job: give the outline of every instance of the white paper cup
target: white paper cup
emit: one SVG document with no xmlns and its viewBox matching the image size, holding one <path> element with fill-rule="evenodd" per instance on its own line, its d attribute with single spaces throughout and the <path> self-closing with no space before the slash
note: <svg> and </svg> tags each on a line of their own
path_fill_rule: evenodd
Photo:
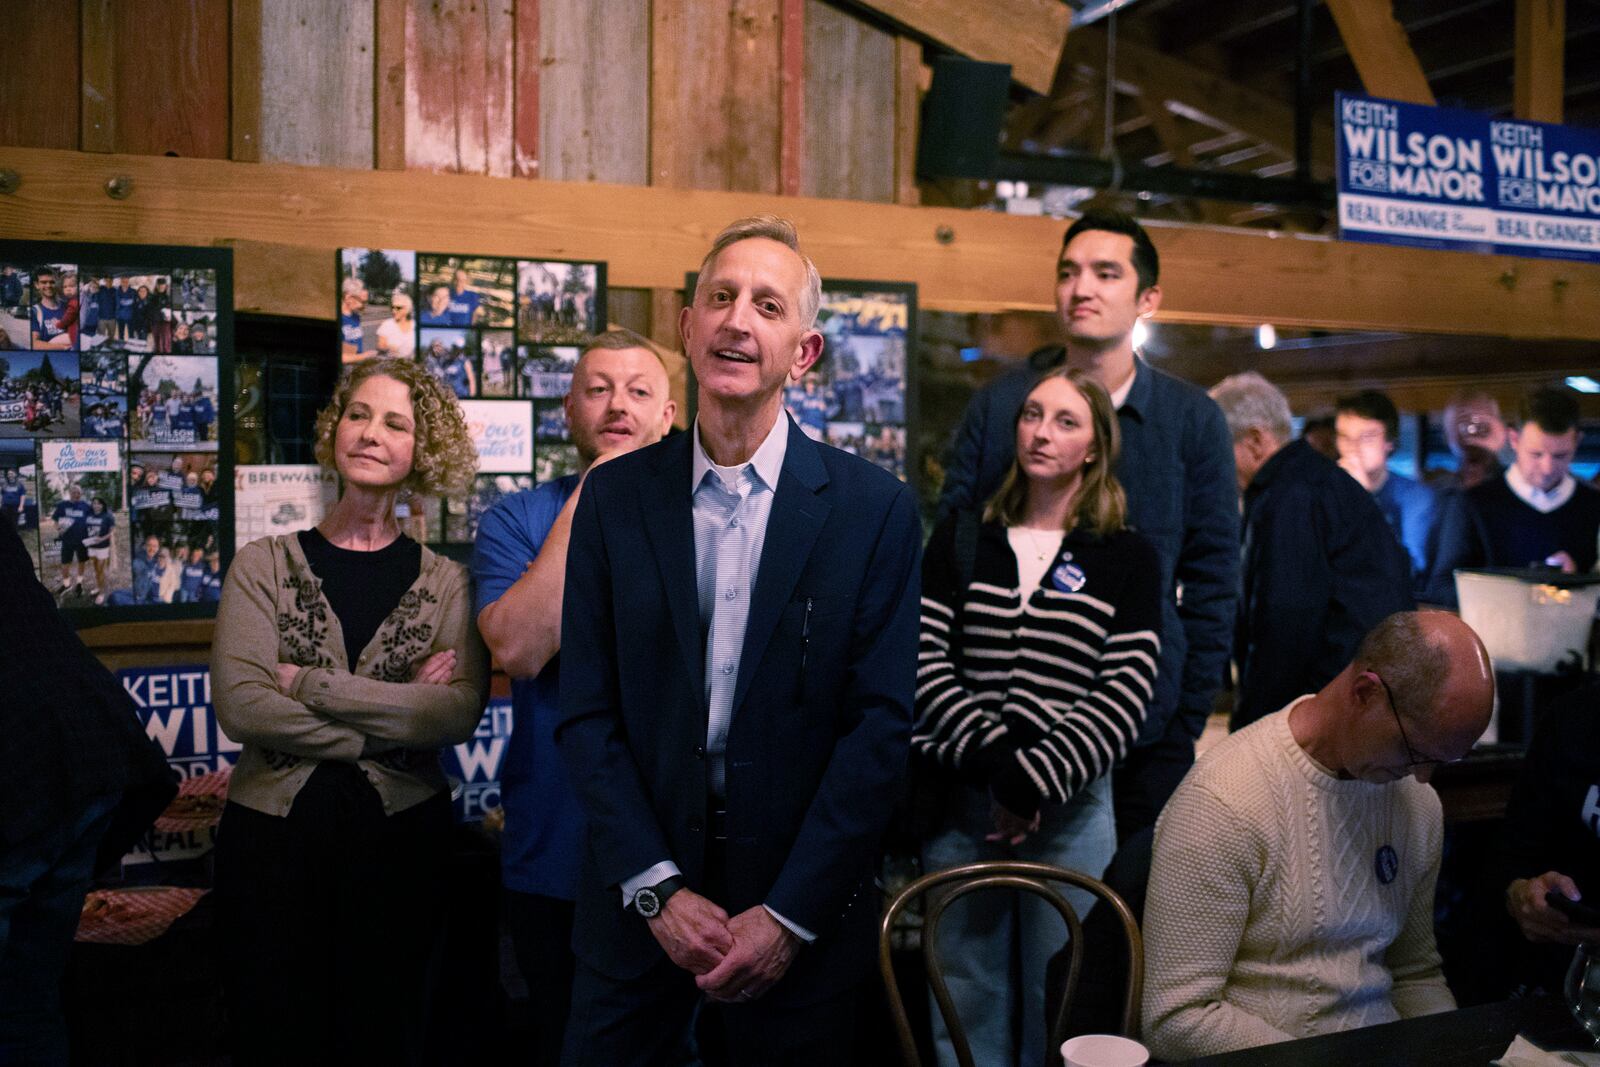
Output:
<svg viewBox="0 0 1600 1067">
<path fill-rule="evenodd" d="M 1149 1051 L 1139 1042 L 1121 1036 L 1096 1034 L 1077 1036 L 1066 1041 L 1061 1048 L 1061 1053 L 1067 1067 L 1144 1067 L 1149 1061 Z"/>
</svg>

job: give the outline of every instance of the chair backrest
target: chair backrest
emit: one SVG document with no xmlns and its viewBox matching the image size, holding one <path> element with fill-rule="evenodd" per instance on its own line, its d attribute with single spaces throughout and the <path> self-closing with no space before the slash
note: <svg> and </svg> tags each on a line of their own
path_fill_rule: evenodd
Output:
<svg viewBox="0 0 1600 1067">
<path fill-rule="evenodd" d="M 929 873 L 906 886 L 888 906 L 880 925 L 879 964 L 906 1067 L 922 1067 L 907 1012 L 895 978 L 892 957 L 891 933 L 898 915 L 915 899 L 932 890 L 948 886 L 925 911 L 922 933 L 922 951 L 928 979 L 961 1067 L 975 1067 L 971 1050 L 949 994 L 935 948 L 939 921 L 950 904 L 971 893 L 989 889 L 1029 891 L 1050 903 L 1061 915 L 1068 931 L 1070 964 L 1063 995 L 1052 1018 L 1049 1048 L 1053 1054 L 1063 1041 L 1069 1008 L 1078 985 L 1084 947 L 1081 920 L 1072 905 L 1051 883 L 1064 883 L 1090 892 L 1120 918 L 1127 941 L 1127 978 L 1121 1032 L 1137 1039 L 1143 982 L 1143 945 L 1138 923 L 1125 901 L 1103 882 L 1081 873 L 1043 863 L 1016 861 L 983 861 Z"/>
</svg>

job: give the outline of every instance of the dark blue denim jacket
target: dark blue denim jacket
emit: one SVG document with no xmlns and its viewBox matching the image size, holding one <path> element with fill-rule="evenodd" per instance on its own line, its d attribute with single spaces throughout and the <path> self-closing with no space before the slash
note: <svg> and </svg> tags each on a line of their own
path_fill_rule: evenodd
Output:
<svg viewBox="0 0 1600 1067">
<path fill-rule="evenodd" d="M 1175 719 L 1188 736 L 1199 736 L 1222 681 L 1230 651 L 1238 593 L 1240 514 L 1231 437 L 1220 409 L 1201 389 L 1137 360 L 1135 381 L 1118 415 L 1123 444 L 1116 471 L 1129 499 L 1129 524 L 1155 544 L 1163 572 L 1162 645 L 1156 690 L 1139 744 L 1153 743 Z M 945 458 L 945 478 L 938 509 L 940 518 L 959 507 L 980 508 L 997 489 L 1014 457 L 1016 416 L 1035 378 L 1064 360 L 1063 348 L 1042 349 L 974 394 Z"/>
</svg>

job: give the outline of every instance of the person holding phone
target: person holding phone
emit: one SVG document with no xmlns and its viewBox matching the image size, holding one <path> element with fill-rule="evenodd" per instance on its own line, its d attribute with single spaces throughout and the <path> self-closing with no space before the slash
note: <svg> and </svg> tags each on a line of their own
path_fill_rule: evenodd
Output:
<svg viewBox="0 0 1600 1067">
<path fill-rule="evenodd" d="M 1556 701 L 1539 721 L 1506 813 L 1508 872 L 1505 907 L 1524 938 L 1514 974 L 1520 984 L 1559 994 L 1574 945 L 1600 943 L 1600 722 L 1593 713 L 1600 685 L 1591 685 Z"/>
</svg>

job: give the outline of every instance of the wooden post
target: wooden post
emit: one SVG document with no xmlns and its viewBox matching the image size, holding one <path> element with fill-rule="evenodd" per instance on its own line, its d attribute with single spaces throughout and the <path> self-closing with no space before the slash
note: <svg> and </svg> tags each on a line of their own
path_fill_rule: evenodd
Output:
<svg viewBox="0 0 1600 1067">
<path fill-rule="evenodd" d="M 404 170 L 406 155 L 406 40 L 409 28 L 409 6 L 405 0 L 376 0 L 374 11 L 375 39 L 373 135 L 374 139 L 374 167 L 384 170 Z"/>
<path fill-rule="evenodd" d="M 230 125 L 231 159 L 241 162 L 257 162 L 261 159 L 262 101 L 262 0 L 232 0 L 231 21 L 231 102 Z"/>
<path fill-rule="evenodd" d="M 1565 0 L 1516 0 L 1514 84 L 1514 113 L 1517 118 L 1558 124 L 1563 121 L 1564 99 Z"/>
</svg>

